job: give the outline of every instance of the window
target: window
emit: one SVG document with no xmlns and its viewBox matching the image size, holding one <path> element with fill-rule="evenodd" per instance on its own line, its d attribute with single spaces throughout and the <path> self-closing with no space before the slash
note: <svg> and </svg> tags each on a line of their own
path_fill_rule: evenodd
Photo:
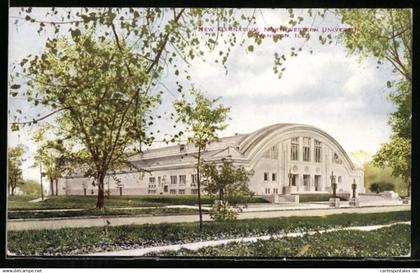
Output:
<svg viewBox="0 0 420 273">
<path fill-rule="evenodd" d="M 179 178 L 179 184 L 182 185 L 186 185 L 186 175 L 180 175 Z"/>
<path fill-rule="evenodd" d="M 310 138 L 304 137 L 303 140 L 303 161 L 310 161 Z"/>
<path fill-rule="evenodd" d="M 184 193 L 185 195 L 185 189 L 179 189 L 178 193 L 183 195 Z"/>
<path fill-rule="evenodd" d="M 161 183 L 161 177 L 159 175 L 158 180 L 158 184 L 160 187 Z"/>
<path fill-rule="evenodd" d="M 191 187 L 196 187 L 197 185 L 197 174 L 192 174 L 191 177 Z"/>
<path fill-rule="evenodd" d="M 278 194 L 278 188 L 273 188 L 273 194 Z"/>
<path fill-rule="evenodd" d="M 191 189 L 191 194 L 198 194 L 198 189 Z"/>
<path fill-rule="evenodd" d="M 182 152 L 186 152 L 186 145 L 185 144 L 181 144 L 180 146 L 180 150 L 181 154 Z"/>
<path fill-rule="evenodd" d="M 321 161 L 321 142 L 316 140 L 315 141 L 315 162 L 320 163 Z"/>
<path fill-rule="evenodd" d="M 269 173 L 268 172 L 264 172 L 264 181 L 267 182 L 268 180 Z"/>
<path fill-rule="evenodd" d="M 273 146 L 264 153 L 263 156 L 265 158 L 273 159 L 277 159 L 278 157 L 278 146 L 276 145 L 274 146 Z"/>
<path fill-rule="evenodd" d="M 276 173 L 272 173 L 272 181 L 276 181 Z"/>
<path fill-rule="evenodd" d="M 291 141 L 291 160 L 298 160 L 298 153 L 299 147 L 298 138 L 292 138 Z"/>
<path fill-rule="evenodd" d="M 265 191 L 266 194 L 270 194 L 270 188 L 266 188 Z"/>
<path fill-rule="evenodd" d="M 176 194 L 176 189 L 170 189 L 170 194 Z"/>
<path fill-rule="evenodd" d="M 170 176 L 171 182 L 171 184 L 177 184 L 177 176 Z"/>
<path fill-rule="evenodd" d="M 156 194 L 156 190 L 148 190 L 148 194 Z"/>
<path fill-rule="evenodd" d="M 155 183 L 156 180 L 155 177 L 150 177 L 149 179 L 149 183 Z"/>
<path fill-rule="evenodd" d="M 340 176 L 338 176 L 338 183 L 342 183 L 342 177 Z"/>
</svg>

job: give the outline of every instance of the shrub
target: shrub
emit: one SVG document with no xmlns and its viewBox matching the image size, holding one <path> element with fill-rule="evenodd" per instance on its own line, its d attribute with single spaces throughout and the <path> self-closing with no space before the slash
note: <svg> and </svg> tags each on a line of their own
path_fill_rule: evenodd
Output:
<svg viewBox="0 0 420 273">
<path fill-rule="evenodd" d="M 236 220 L 238 215 L 238 209 L 233 207 L 227 202 L 219 201 L 215 201 L 215 202 L 210 211 L 209 212 L 211 218 L 216 221 L 223 221 Z"/>
<path fill-rule="evenodd" d="M 376 183 L 372 183 L 369 188 L 371 192 L 375 192 L 378 193 L 386 191 L 394 191 L 395 189 L 395 185 L 391 183 L 383 182 L 380 182 Z"/>
</svg>

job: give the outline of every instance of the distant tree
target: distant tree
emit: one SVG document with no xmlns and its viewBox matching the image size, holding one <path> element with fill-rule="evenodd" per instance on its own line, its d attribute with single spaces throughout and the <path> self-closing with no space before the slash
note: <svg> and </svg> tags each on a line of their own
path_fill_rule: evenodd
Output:
<svg viewBox="0 0 420 273">
<path fill-rule="evenodd" d="M 176 122 L 182 122 L 186 127 L 186 132 L 191 134 L 188 138 L 188 142 L 193 144 L 198 148 L 196 168 L 197 175 L 198 201 L 199 209 L 200 231 L 202 230 L 202 219 L 201 196 L 201 177 L 202 153 L 210 143 L 218 140 L 218 132 L 224 129 L 227 125 L 225 122 L 230 109 L 221 104 L 216 104 L 220 98 L 212 99 L 207 98 L 197 90 L 193 88 L 191 92 L 194 98 L 194 103 L 189 102 L 185 99 L 181 99 L 174 102 L 174 107 L 177 114 Z"/>
<path fill-rule="evenodd" d="M 25 180 L 23 184 L 18 187 L 22 193 L 23 195 L 30 196 L 41 196 L 41 191 L 39 182 L 35 180 Z"/>
<path fill-rule="evenodd" d="M 380 151 L 374 155 L 373 160 L 374 165 L 382 168 L 387 167 L 393 168 L 392 174 L 393 176 L 402 178 L 407 188 L 407 193 L 410 197 L 411 183 L 411 141 L 412 140 L 396 136 L 391 139 L 391 141 L 382 145 Z"/>
<path fill-rule="evenodd" d="M 243 200 L 252 197 L 254 193 L 248 187 L 249 178 L 253 173 L 253 171 L 247 171 L 243 166 L 239 167 L 234 167 L 232 162 L 225 159 L 223 159 L 220 166 L 214 163 L 209 163 L 203 164 L 202 170 L 203 176 L 203 184 L 210 196 L 216 197 L 216 202 L 213 206 L 211 215 L 214 220 L 229 220 L 236 219 L 237 211 L 233 210 L 231 207 L 238 198 L 243 196 Z"/>
<path fill-rule="evenodd" d="M 9 147 L 8 150 L 8 185 L 9 195 L 13 196 L 15 193 L 15 189 L 24 183 L 24 182 L 22 174 L 22 163 L 23 159 L 22 158 L 24 153 L 24 149 L 22 145 L 18 145 L 20 146 L 13 147 Z"/>
<path fill-rule="evenodd" d="M 378 182 L 380 183 L 374 182 L 376 183 L 372 183 L 369 188 L 371 192 L 380 193 L 380 192 L 389 191 L 394 191 L 395 189 L 395 185 L 391 183 L 383 182 Z"/>
</svg>

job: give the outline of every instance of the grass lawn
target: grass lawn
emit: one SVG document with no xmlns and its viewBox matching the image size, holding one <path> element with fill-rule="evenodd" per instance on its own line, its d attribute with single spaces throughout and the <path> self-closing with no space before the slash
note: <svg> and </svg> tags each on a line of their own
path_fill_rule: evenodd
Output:
<svg viewBox="0 0 420 273">
<path fill-rule="evenodd" d="M 18 196 L 14 196 L 8 198 L 8 206 L 9 210 L 51 209 L 94 209 L 96 204 L 96 196 L 50 196 L 42 202 L 34 203 L 28 203 L 34 198 L 30 198 Z M 197 204 L 197 197 L 193 195 L 177 196 L 146 195 L 144 196 L 112 196 L 108 199 L 105 199 L 105 207 L 110 208 L 135 207 L 154 207 L 168 205 L 193 205 Z M 215 200 L 207 196 L 202 196 L 202 204 L 212 204 Z M 267 201 L 254 197 L 249 200 L 249 203 L 262 203 Z M 242 200 L 237 200 L 240 204 Z"/>
<path fill-rule="evenodd" d="M 282 257 L 286 256 L 291 257 L 394 257 L 406 255 L 410 253 L 410 225 L 400 224 L 371 231 L 338 231 L 311 235 L 307 235 L 300 237 L 289 237 L 267 240 L 260 240 L 252 243 L 236 242 L 220 246 L 208 247 L 204 247 L 195 251 L 186 249 L 182 249 L 178 251 L 167 251 L 159 253 L 151 253 L 146 256 L 223 256 Z"/>
<path fill-rule="evenodd" d="M 252 236 L 273 235 L 285 232 L 303 232 L 309 230 L 320 230 L 339 227 L 387 224 L 402 221 L 409 221 L 411 216 L 410 210 L 394 212 L 362 214 L 339 214 L 326 216 L 306 217 L 288 217 L 240 220 L 225 222 L 204 222 L 202 234 L 199 233 L 198 223 L 187 223 L 165 224 L 119 226 L 112 227 L 74 228 L 52 230 L 9 231 L 7 235 L 7 246 L 10 252 L 20 255 L 73 255 L 86 253 L 108 251 L 193 242 L 231 238 L 238 238 Z"/>
</svg>

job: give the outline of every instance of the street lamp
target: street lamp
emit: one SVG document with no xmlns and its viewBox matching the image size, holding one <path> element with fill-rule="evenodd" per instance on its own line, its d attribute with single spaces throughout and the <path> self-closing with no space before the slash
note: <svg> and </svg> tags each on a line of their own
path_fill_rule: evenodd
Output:
<svg viewBox="0 0 420 273">
<path fill-rule="evenodd" d="M 336 176 L 334 174 L 332 170 L 330 178 L 331 180 L 331 184 L 333 192 L 333 198 L 336 198 L 336 191 L 337 185 L 335 181 Z"/>
<path fill-rule="evenodd" d="M 356 190 L 357 188 L 356 179 L 353 179 L 352 189 L 353 195 L 352 199 L 353 197 L 355 200 L 356 196 Z"/>
<path fill-rule="evenodd" d="M 289 169 L 288 177 L 289 179 L 289 188 L 291 186 L 291 182 L 293 175 L 291 172 L 291 169 Z"/>
</svg>

